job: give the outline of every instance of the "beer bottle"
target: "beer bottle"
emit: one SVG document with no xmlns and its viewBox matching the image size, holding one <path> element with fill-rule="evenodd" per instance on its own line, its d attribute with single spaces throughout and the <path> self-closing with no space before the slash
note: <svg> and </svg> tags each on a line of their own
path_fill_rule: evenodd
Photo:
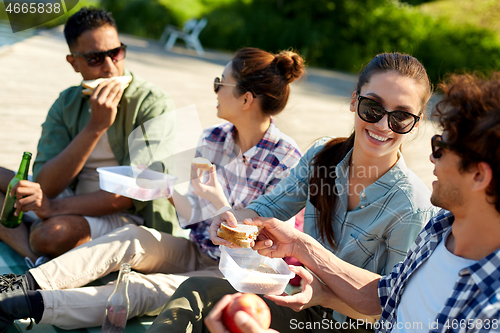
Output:
<svg viewBox="0 0 500 333">
<path fill-rule="evenodd" d="M 108 299 L 106 306 L 104 322 L 102 326 L 101 333 L 123 333 L 126 326 L 129 309 L 128 287 L 129 279 L 129 274 L 131 270 L 131 263 L 122 263 L 120 269 L 117 282 L 114 291 Z"/>
<path fill-rule="evenodd" d="M 1 222 L 3 226 L 10 228 L 15 228 L 20 225 L 23 213 L 22 210 L 18 216 L 13 215 L 17 209 L 13 207 L 16 202 L 16 195 L 10 197 L 10 193 L 13 187 L 21 180 L 26 180 L 28 175 L 31 158 L 32 154 L 29 152 L 24 152 L 20 166 L 18 172 L 10 182 L 8 186 L 7 192 L 5 194 L 5 198 L 2 209 L 1 216 Z"/>
</svg>

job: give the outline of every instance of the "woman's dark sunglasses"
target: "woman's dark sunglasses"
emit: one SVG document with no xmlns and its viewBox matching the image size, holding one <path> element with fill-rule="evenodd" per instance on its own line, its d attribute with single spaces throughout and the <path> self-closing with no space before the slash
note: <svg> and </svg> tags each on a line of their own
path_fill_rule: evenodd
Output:
<svg viewBox="0 0 500 333">
<path fill-rule="evenodd" d="M 126 54 L 126 50 L 127 46 L 122 43 L 121 42 L 121 46 L 107 51 L 98 52 L 94 52 L 83 54 L 76 52 L 71 53 L 72 56 L 77 56 L 85 58 L 86 62 L 89 67 L 96 67 L 101 66 L 104 62 L 106 56 L 110 57 L 114 63 L 124 59 Z"/>
<path fill-rule="evenodd" d="M 218 77 L 217 76 L 214 80 L 214 92 L 217 94 L 221 86 L 229 86 L 238 87 L 245 91 L 250 91 L 255 98 L 257 96 L 251 91 L 240 85 L 226 83 L 222 83 L 220 78 Z"/>
<path fill-rule="evenodd" d="M 432 155 L 434 159 L 439 159 L 442 155 L 442 149 L 450 149 L 450 145 L 442 140 L 442 136 L 440 135 L 434 135 L 431 139 Z"/>
<path fill-rule="evenodd" d="M 218 77 L 217 76 L 214 80 L 214 92 L 217 93 L 219 92 L 220 86 L 224 86 L 222 85 L 228 86 L 239 87 L 239 86 L 235 84 L 223 83 L 222 83 L 220 78 Z"/>
<path fill-rule="evenodd" d="M 377 123 L 386 115 L 388 115 L 388 125 L 391 130 L 399 134 L 405 134 L 411 131 L 420 119 L 420 117 L 406 111 L 386 111 L 382 105 L 376 101 L 358 94 L 358 107 L 357 109 L 359 117 L 363 120 L 369 123 Z"/>
</svg>

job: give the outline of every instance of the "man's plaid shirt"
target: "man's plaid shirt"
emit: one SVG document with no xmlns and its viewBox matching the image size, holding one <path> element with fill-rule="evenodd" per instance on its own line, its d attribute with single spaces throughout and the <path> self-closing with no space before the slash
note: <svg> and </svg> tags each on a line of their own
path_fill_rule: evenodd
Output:
<svg viewBox="0 0 500 333">
<path fill-rule="evenodd" d="M 428 328 L 429 332 L 500 332 L 500 249 L 497 250 L 476 263 L 460 271 L 452 292 L 436 318 L 429 318 L 432 325 Z M 434 217 L 430 221 L 419 235 L 404 260 L 395 266 L 390 274 L 382 277 L 378 286 L 379 297 L 383 310 L 378 326 L 378 332 L 390 332 L 397 323 L 396 313 L 407 282 L 411 276 L 430 256 L 442 240 L 446 232 L 453 225 L 454 217 L 452 213 L 443 210 Z M 440 283 L 437 275 L 435 283 Z"/>
<path fill-rule="evenodd" d="M 281 132 L 271 120 L 271 125 L 259 143 L 244 153 L 240 152 L 235 142 L 234 136 L 236 129 L 231 123 L 227 123 L 205 129 L 199 141 L 195 157 L 205 157 L 216 165 L 218 179 L 225 191 L 226 196 L 233 209 L 244 209 L 250 202 L 263 194 L 268 193 L 284 178 L 289 174 L 291 168 L 297 164 L 302 155 L 295 141 Z M 191 183 L 187 195 L 192 207 L 191 218 L 188 222 L 179 215 L 179 222 L 183 228 L 191 228 L 190 239 L 198 245 L 202 251 L 214 259 L 218 259 L 220 255 L 219 248 L 212 243 L 209 232 L 211 222 L 217 211 L 212 203 L 195 195 Z M 208 176 L 206 172 L 202 181 L 206 182 Z"/>
</svg>

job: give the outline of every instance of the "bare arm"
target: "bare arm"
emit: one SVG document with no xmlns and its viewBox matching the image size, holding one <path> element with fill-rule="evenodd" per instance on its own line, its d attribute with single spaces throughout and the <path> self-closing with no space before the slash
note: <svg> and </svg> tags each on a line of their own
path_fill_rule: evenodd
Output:
<svg viewBox="0 0 500 333">
<path fill-rule="evenodd" d="M 50 217 L 60 215 L 75 215 L 100 216 L 115 213 L 133 207 L 133 202 L 131 199 L 115 194 L 103 191 L 99 191 L 83 195 L 58 199 L 49 199 L 44 193 L 38 183 L 23 180 L 14 186 L 11 192 L 12 195 L 17 194 L 16 210 L 17 208 L 16 216 L 21 211 L 25 212 L 29 211 L 33 211 L 40 219 L 44 220 Z"/>
<path fill-rule="evenodd" d="M 87 125 L 72 141 L 68 146 L 55 157 L 45 163 L 39 173 L 36 180 L 41 186 L 45 194 L 50 198 L 54 198 L 68 186 L 78 174 L 85 164 L 90 154 L 103 134 L 113 123 L 116 117 L 117 107 L 123 93 L 121 86 L 117 81 L 108 81 L 99 85 L 95 90 L 90 99 L 91 109 L 91 119 Z"/>
<path fill-rule="evenodd" d="M 374 323 L 380 318 L 380 314 L 376 315 L 368 316 L 370 315 L 365 315 L 355 310 L 348 305 L 346 303 L 339 299 L 339 301 L 334 303 L 334 302 L 325 303 L 331 305 L 324 305 L 324 306 L 332 309 L 349 317 L 353 319 L 359 320 L 363 320 L 365 322 Z"/>
<path fill-rule="evenodd" d="M 192 211 L 192 206 L 190 202 L 187 197 L 187 196 L 181 194 L 176 190 L 175 189 L 172 195 L 172 196 L 168 199 L 172 205 L 176 208 L 177 213 L 183 217 L 184 219 L 189 220 L 191 219 Z"/>
<path fill-rule="evenodd" d="M 192 194 L 199 196 L 211 202 L 215 207 L 218 210 L 225 206 L 230 207 L 230 205 L 218 180 L 217 181 L 216 168 L 213 164 L 208 172 L 209 174 L 209 180 L 204 184 L 200 179 L 200 175 L 198 175 L 198 169 L 192 162 L 191 167 L 191 184 L 190 191 L 192 188 Z M 174 190 L 172 197 L 169 198 L 170 203 L 174 205 L 178 214 L 182 216 L 185 220 L 190 221 L 192 216 L 192 205 L 187 195 L 183 195 Z"/>
<path fill-rule="evenodd" d="M 206 171 L 201 170 L 200 176 L 198 173 L 198 169 L 192 162 L 191 167 L 191 183 L 193 187 L 193 193 L 211 202 L 216 208 L 218 210 L 226 206 L 231 207 L 225 195 L 221 185 L 217 178 L 216 168 L 215 164 L 211 166 L 210 170 Z M 203 172 L 207 172 L 209 176 L 208 182 L 204 183 L 200 180 L 200 177 Z"/>
<path fill-rule="evenodd" d="M 66 148 L 54 158 L 46 162 L 41 169 L 38 175 L 37 180 L 46 194 L 50 198 L 54 198 L 66 188 L 70 185 L 82 169 L 95 146 L 104 132 L 97 133 L 87 127 L 82 130 Z"/>
<path fill-rule="evenodd" d="M 378 296 L 378 283 L 380 279 L 380 275 L 371 272 L 352 265 L 341 260 L 310 236 L 297 230 L 283 222 L 273 218 L 255 218 L 245 223 L 266 227 L 259 234 L 258 241 L 254 247 L 259 253 L 273 258 L 291 256 L 296 258 L 324 282 L 326 286 L 342 300 L 348 306 L 360 313 L 372 316 L 378 316 L 381 312 L 381 307 Z"/>
<path fill-rule="evenodd" d="M 52 200 L 51 205 L 51 216 L 60 215 L 74 215 L 99 216 L 111 214 L 125 210 L 133 207 L 133 200 L 119 195 L 103 191 L 98 191 L 92 193 L 66 198 Z"/>
<path fill-rule="evenodd" d="M 378 296 L 378 283 L 380 279 L 380 275 L 371 272 L 350 264 L 341 260 L 311 237 L 304 234 L 303 240 L 298 243 L 298 252 L 302 254 L 293 255 L 318 276 L 333 292 L 337 294 L 342 301 L 349 307 L 361 313 L 373 316 L 378 316 L 381 312 L 381 307 Z"/>
<path fill-rule="evenodd" d="M 327 286 L 309 271 L 299 266 L 289 266 L 291 271 L 302 277 L 302 289 L 300 293 L 295 294 L 292 296 L 284 294 L 278 296 L 270 295 L 264 296 L 279 305 L 289 307 L 297 312 L 315 305 L 320 305 L 335 310 L 348 316 L 354 319 L 360 319 L 373 323 L 378 319 L 378 316 L 370 316 L 364 315 L 353 309 L 344 302 Z"/>
</svg>

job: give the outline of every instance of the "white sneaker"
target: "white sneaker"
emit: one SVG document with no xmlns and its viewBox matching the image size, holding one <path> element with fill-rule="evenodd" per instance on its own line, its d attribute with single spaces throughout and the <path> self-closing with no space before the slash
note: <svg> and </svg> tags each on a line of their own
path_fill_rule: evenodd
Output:
<svg viewBox="0 0 500 333">
<path fill-rule="evenodd" d="M 51 259 L 45 256 L 41 256 L 37 258 L 37 259 L 34 264 L 32 261 L 29 257 L 25 257 L 25 262 L 29 269 L 34 268 L 39 266 L 51 260 Z"/>
</svg>

